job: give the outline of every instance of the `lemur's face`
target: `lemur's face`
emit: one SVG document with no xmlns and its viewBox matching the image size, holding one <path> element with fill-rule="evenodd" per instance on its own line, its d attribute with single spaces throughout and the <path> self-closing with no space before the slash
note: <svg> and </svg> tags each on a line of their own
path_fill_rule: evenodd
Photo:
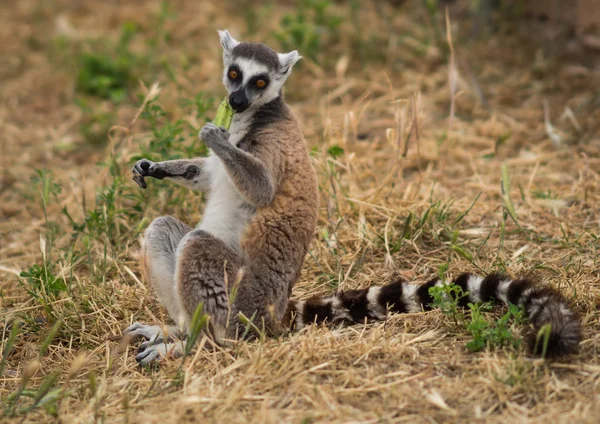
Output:
<svg viewBox="0 0 600 424">
<path fill-rule="evenodd" d="M 274 99 L 278 96 L 285 81 L 290 74 L 293 66 L 301 57 L 296 50 L 285 54 L 279 54 L 263 44 L 236 41 L 227 30 L 219 32 L 223 49 L 224 71 L 223 82 L 228 91 L 230 105 L 238 114 L 250 108 L 255 108 L 267 103 Z"/>
</svg>

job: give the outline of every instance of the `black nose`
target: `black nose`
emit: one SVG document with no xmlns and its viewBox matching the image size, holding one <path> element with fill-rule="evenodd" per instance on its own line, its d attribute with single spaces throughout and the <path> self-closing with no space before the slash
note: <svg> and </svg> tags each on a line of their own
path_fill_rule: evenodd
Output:
<svg viewBox="0 0 600 424">
<path fill-rule="evenodd" d="M 249 105 L 248 100 L 243 89 L 233 92 L 229 97 L 229 103 L 232 108 L 237 112 L 242 112 L 247 109 Z"/>
</svg>

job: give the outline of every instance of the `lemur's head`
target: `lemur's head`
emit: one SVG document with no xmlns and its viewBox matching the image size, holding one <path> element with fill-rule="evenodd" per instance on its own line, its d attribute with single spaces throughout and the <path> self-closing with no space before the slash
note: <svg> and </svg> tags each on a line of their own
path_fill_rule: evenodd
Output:
<svg viewBox="0 0 600 424">
<path fill-rule="evenodd" d="M 255 108 L 267 103 L 279 96 L 284 83 L 291 72 L 293 66 L 301 57 L 297 51 L 281 54 L 276 52 L 264 44 L 247 42 L 240 42 L 234 39 L 227 30 L 219 31 L 220 39 L 223 50 L 224 72 L 223 82 L 228 91 L 230 105 L 239 114 L 251 107 Z"/>
</svg>

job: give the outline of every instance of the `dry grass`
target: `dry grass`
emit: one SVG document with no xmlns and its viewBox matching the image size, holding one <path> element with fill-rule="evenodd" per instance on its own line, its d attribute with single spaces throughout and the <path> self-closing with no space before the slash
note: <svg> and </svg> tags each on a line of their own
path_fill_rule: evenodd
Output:
<svg viewBox="0 0 600 424">
<path fill-rule="evenodd" d="M 94 194 L 113 180 L 106 167 L 96 163 L 114 158 L 115 168 L 125 175 L 133 158 L 150 139 L 147 124 L 136 118 L 139 106 L 132 95 L 122 103 L 94 100 L 94 110 L 113 113 L 110 143 L 91 147 L 79 129 L 89 116 L 76 103 L 75 78 L 69 49 L 61 52 L 55 40 L 59 34 L 69 46 L 100 36 L 115 40 L 123 22 L 137 22 L 141 34 L 132 41 L 132 50 L 143 52 L 156 29 L 157 2 L 38 2 L 25 0 L 2 4 L 0 88 L 0 246 L 1 322 L 8 323 L 17 316 L 25 321 L 0 377 L 0 396 L 4 408 L 27 376 L 27 389 L 38 389 L 49 373 L 61 370 L 55 387 L 62 398 L 25 414 L 17 412 L 33 403 L 26 395 L 16 402 L 15 421 L 48 421 L 54 412 L 62 422 L 122 421 L 297 422 L 596 422 L 600 412 L 599 310 L 600 148 L 599 75 L 585 66 L 598 59 L 593 53 L 545 56 L 533 29 L 512 25 L 493 38 L 475 42 L 462 37 L 455 20 L 453 38 L 456 72 L 450 72 L 442 49 L 436 47 L 422 7 L 361 6 L 361 24 L 364 35 L 381 37 L 376 47 L 382 58 L 359 61 L 350 46 L 356 30 L 348 21 L 341 26 L 339 39 L 320 53 L 327 61 L 304 60 L 290 80 L 286 93 L 314 149 L 322 196 L 321 220 L 295 294 L 300 297 L 381 283 L 397 274 L 421 282 L 447 264 L 449 272 L 502 269 L 514 275 L 532 272 L 570 296 L 584 320 L 585 332 L 580 354 L 551 363 L 529 358 L 524 349 L 491 349 L 471 354 L 464 348 L 469 336 L 438 311 L 392 317 L 386 322 L 340 329 L 312 328 L 280 339 L 240 344 L 226 350 L 197 349 L 187 361 L 171 360 L 156 370 L 139 370 L 133 358 L 135 350 L 115 341 L 130 321 L 164 322 L 167 317 L 139 276 L 137 235 L 151 219 L 166 212 L 194 224 L 200 217 L 202 198 L 164 184 L 140 198 L 145 210 L 115 217 L 116 235 L 71 239 L 71 226 L 61 210 L 64 206 L 77 222 L 94 206 Z M 245 27 L 243 11 L 251 2 L 176 2 L 171 3 L 176 15 L 164 24 L 171 37 L 150 53 L 151 63 L 170 63 L 172 78 L 159 65 L 160 102 L 173 118 L 196 119 L 179 101 L 201 90 L 220 98 L 220 54 L 215 29 L 227 27 L 240 37 Z M 73 281 L 70 290 L 54 299 L 47 294 L 35 299 L 18 284 L 15 274 L 41 261 L 40 236 L 57 273 Z M 50 169 L 63 191 L 47 201 L 49 226 L 58 228 L 52 247 L 40 197 L 40 185 L 29 180 L 39 168 Z M 294 9 L 289 2 L 274 9 L 250 38 L 278 45 L 270 35 L 282 13 Z M 500 183 L 502 165 L 507 167 L 518 225 L 504 217 Z M 37 358 L 45 337 L 57 318 L 63 322 L 42 358 Z M 124 195 L 116 199 L 117 208 L 129 208 L 135 200 Z M 334 159 L 326 149 L 339 145 L 345 153 Z M 0 347 L 5 350 L 10 332 L 4 327 Z M 125 193 L 139 193 L 133 182 L 127 180 Z M 347 14 L 347 8 L 336 5 L 338 14 Z M 450 121 L 451 86 L 454 117 Z M 439 16 L 440 34 L 446 34 Z"/>
</svg>

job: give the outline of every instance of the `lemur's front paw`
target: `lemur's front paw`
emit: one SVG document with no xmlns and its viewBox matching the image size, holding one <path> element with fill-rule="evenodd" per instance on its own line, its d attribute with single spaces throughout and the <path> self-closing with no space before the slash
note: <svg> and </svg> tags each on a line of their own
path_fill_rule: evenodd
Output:
<svg viewBox="0 0 600 424">
<path fill-rule="evenodd" d="M 164 178 L 158 171 L 157 164 L 149 160 L 145 159 L 141 159 L 133 166 L 132 170 L 133 176 L 133 180 L 143 189 L 148 188 L 144 178 L 149 177 L 160 179 Z"/>
<path fill-rule="evenodd" d="M 207 123 L 200 131 L 199 137 L 209 148 L 213 149 L 220 144 L 227 143 L 229 138 L 229 132 L 225 128 L 216 126 L 212 123 Z"/>
</svg>

